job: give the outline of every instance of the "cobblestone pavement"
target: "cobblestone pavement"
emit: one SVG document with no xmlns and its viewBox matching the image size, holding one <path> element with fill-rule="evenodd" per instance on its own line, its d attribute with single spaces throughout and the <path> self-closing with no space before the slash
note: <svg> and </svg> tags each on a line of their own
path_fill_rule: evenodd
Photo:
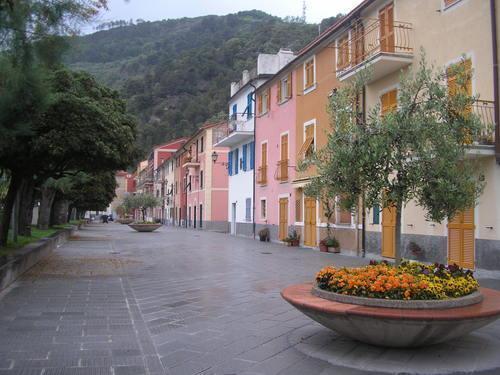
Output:
<svg viewBox="0 0 500 375">
<path fill-rule="evenodd" d="M 287 285 L 312 280 L 316 271 L 325 264 L 358 265 L 366 263 L 363 259 L 236 238 L 224 234 L 167 228 L 151 233 L 138 233 L 118 224 L 88 226 L 0 296 L 0 375 L 147 375 L 232 374 L 251 375 L 264 374 L 309 375 L 403 373 L 500 373 L 500 324 L 493 324 L 455 342 L 417 350 L 395 350 L 372 347 L 343 338 L 313 322 L 282 300 L 278 292 Z M 500 281 L 488 278 L 483 283 L 500 290 Z"/>
</svg>

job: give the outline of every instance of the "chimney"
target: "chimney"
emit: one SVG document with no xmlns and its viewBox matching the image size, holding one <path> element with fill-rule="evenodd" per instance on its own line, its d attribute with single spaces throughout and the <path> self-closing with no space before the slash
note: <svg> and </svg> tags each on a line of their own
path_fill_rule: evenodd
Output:
<svg viewBox="0 0 500 375">
<path fill-rule="evenodd" d="M 247 83 L 249 82 L 250 78 L 250 74 L 248 70 L 244 70 L 242 73 L 242 81 L 241 86 L 243 86 Z"/>
<path fill-rule="evenodd" d="M 231 97 L 238 91 L 239 87 L 239 83 L 237 82 L 231 82 L 231 88 L 230 92 L 231 91 L 230 95 Z"/>
<path fill-rule="evenodd" d="M 294 52 L 289 49 L 281 48 L 278 53 L 279 65 L 279 69 L 283 68 L 286 65 L 294 59 L 295 57 Z"/>
</svg>

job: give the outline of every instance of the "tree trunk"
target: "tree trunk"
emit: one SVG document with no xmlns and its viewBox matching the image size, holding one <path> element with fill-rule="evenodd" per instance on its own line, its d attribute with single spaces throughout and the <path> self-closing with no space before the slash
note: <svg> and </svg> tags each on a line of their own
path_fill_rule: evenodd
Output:
<svg viewBox="0 0 500 375">
<path fill-rule="evenodd" d="M 143 222 L 147 221 L 145 219 L 146 212 L 146 209 L 143 208 L 142 211 L 142 220 Z"/>
<path fill-rule="evenodd" d="M 399 203 L 396 206 L 397 211 L 396 214 L 396 218 L 395 239 L 395 262 L 396 266 L 399 266 L 401 262 L 401 258 L 402 234 L 402 227 L 401 229 L 402 221 L 402 205 L 403 204 Z"/>
<path fill-rule="evenodd" d="M 31 225 L 33 214 L 33 206 L 35 185 L 33 179 L 25 179 L 22 184 L 22 188 L 20 190 L 20 203 L 18 223 L 18 233 L 23 236 L 31 236 Z"/>
<path fill-rule="evenodd" d="M 49 228 L 51 214 L 51 210 L 52 206 L 56 193 L 56 191 L 52 188 L 47 187 L 42 185 L 41 192 L 41 200 L 39 209 L 38 226 L 39 229 L 45 230 Z"/>
<path fill-rule="evenodd" d="M 2 221 L 0 229 L 0 246 L 4 246 L 7 244 L 8 234 L 9 229 L 11 221 L 12 213 L 16 198 L 17 192 L 20 186 L 22 180 L 20 176 L 13 172 L 10 181 L 8 190 L 4 202 L 4 209 L 2 217 Z"/>
<path fill-rule="evenodd" d="M 68 208 L 69 202 L 66 200 L 57 198 L 56 200 L 55 198 L 52 206 L 51 217 L 51 226 L 58 225 L 63 225 L 67 224 L 68 212 Z"/>
</svg>

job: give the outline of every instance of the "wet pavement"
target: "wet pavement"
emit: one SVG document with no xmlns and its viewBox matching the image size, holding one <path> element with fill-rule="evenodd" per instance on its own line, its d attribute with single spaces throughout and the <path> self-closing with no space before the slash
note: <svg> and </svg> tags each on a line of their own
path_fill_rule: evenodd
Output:
<svg viewBox="0 0 500 375">
<path fill-rule="evenodd" d="M 368 262 L 363 259 L 231 237 L 225 234 L 165 227 L 154 233 L 137 233 L 122 224 L 87 226 L 0 296 L 0 375 L 117 375 L 198 374 L 285 375 L 404 373 L 440 374 L 445 373 L 500 373 L 500 323 L 495 323 L 455 342 L 416 350 L 398 350 L 372 347 L 343 338 L 313 322 L 282 300 L 279 293 L 286 285 L 313 280 L 316 271 L 326 264 L 360 265 Z M 500 280 L 489 278 L 482 283 L 500 290 Z"/>
</svg>

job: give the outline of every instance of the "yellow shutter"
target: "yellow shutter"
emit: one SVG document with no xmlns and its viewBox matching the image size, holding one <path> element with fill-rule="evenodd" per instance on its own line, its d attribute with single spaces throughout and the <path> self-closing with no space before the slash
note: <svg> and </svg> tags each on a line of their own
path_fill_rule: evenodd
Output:
<svg viewBox="0 0 500 375">
<path fill-rule="evenodd" d="M 262 94 L 259 94 L 257 100 L 257 108 L 258 114 L 262 114 L 262 110 L 263 110 L 262 106 L 263 102 Z"/>
<path fill-rule="evenodd" d="M 282 82 L 283 81 L 279 80 L 277 86 L 277 101 L 279 104 L 282 100 Z"/>
<path fill-rule="evenodd" d="M 393 111 L 397 108 L 397 89 L 389 91 L 381 96 L 381 114 L 384 115 Z"/>
<path fill-rule="evenodd" d="M 288 134 L 285 134 L 281 136 L 281 160 L 287 160 L 288 158 Z"/>
<path fill-rule="evenodd" d="M 448 228 L 448 263 L 453 264 L 454 263 L 462 267 L 473 269 L 475 267 L 474 256 L 475 237 L 474 212 L 474 208 L 471 208 L 457 214 L 454 218 L 449 221 Z"/>
<path fill-rule="evenodd" d="M 268 95 L 267 93 L 267 107 L 266 111 L 267 113 L 270 109 L 271 105 L 271 95 L 270 88 L 268 88 L 267 91 Z"/>
<path fill-rule="evenodd" d="M 291 98 L 292 96 L 292 75 L 290 72 L 287 79 L 287 98 Z"/>
<path fill-rule="evenodd" d="M 262 166 L 266 166 L 267 164 L 267 143 L 263 143 L 261 146 L 261 164 Z"/>
</svg>

